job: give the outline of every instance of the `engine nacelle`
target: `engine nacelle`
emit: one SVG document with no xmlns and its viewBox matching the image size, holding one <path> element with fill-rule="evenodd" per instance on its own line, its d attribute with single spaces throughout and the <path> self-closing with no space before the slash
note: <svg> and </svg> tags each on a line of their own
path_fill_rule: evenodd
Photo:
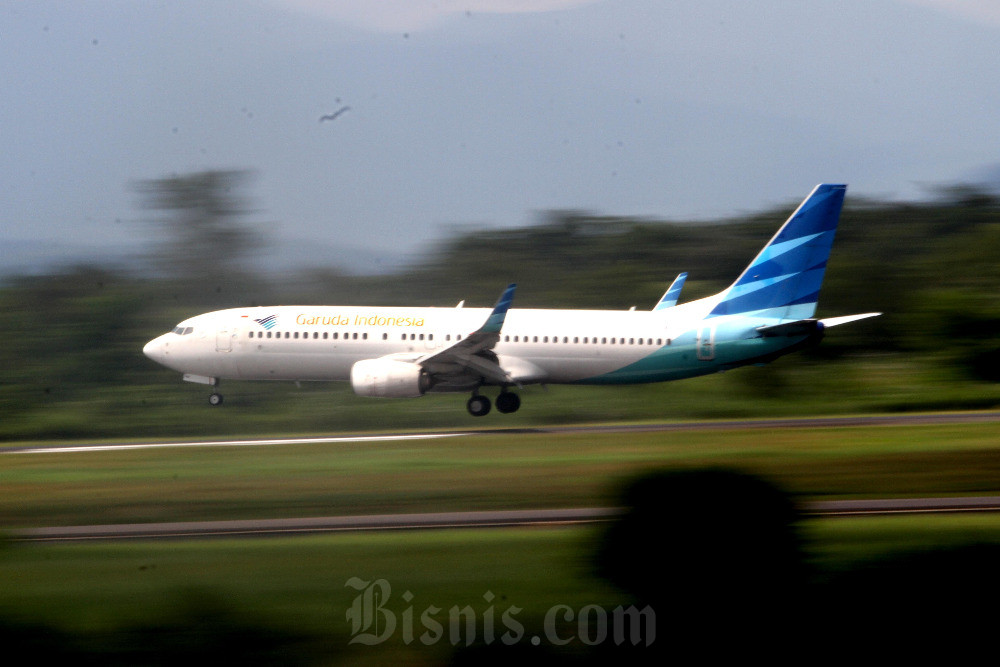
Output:
<svg viewBox="0 0 1000 667">
<path fill-rule="evenodd" d="M 423 368 L 417 364 L 389 359 L 369 359 L 356 362 L 351 368 L 351 383 L 354 391 L 358 396 L 396 398 L 412 398 L 421 396 L 431 387 L 431 379 Z"/>
</svg>

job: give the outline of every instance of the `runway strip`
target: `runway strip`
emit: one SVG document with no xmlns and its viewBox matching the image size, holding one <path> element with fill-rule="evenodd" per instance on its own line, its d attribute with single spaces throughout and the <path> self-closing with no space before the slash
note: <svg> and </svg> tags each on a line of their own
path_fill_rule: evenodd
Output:
<svg viewBox="0 0 1000 667">
<path fill-rule="evenodd" d="M 582 508 L 578 509 L 556 509 L 399 514 L 281 519 L 82 526 L 25 529 L 8 533 L 10 538 L 17 541 L 74 541 L 112 539 L 186 537 L 253 536 L 354 531 L 502 527 L 541 525 L 561 525 L 607 521 L 619 513 L 614 508 Z"/>
<path fill-rule="evenodd" d="M 327 437 L 227 440 L 179 442 L 63 445 L 0 448 L 1 454 L 78 453 L 189 447 L 215 447 L 382 442 L 409 440 L 425 440 L 454 437 L 485 435 L 504 435 L 560 433 L 629 433 L 760 429 L 769 430 L 799 428 L 845 428 L 863 426 L 934 425 L 945 424 L 1000 423 L 1000 411 L 976 412 L 854 416 L 682 422 L 668 422 L 648 424 L 594 425 L 551 427 L 495 429 L 473 429 L 453 432 L 366 434 Z"/>
<path fill-rule="evenodd" d="M 158 443 L 134 443 L 99 445 L 48 446 L 29 448 L 12 448 L 3 450 L 3 453 L 12 454 L 63 453 L 98 452 L 168 448 L 197 447 L 260 446 L 277 445 L 375 442 L 410 440 L 423 440 L 461 436 L 466 434 L 456 433 L 382 435 L 271 439 L 203 441 Z"/>
<path fill-rule="evenodd" d="M 362 531 L 514 527 L 570 525 L 611 521 L 623 512 L 618 508 L 575 508 L 571 509 L 553 509 L 401 514 L 279 519 L 106 525 L 36 528 L 10 531 L 7 538 L 20 542 L 76 542 L 80 541 L 212 537 L 252 537 Z M 801 509 L 806 516 L 830 517 L 969 512 L 1000 512 L 1000 496 L 982 497 L 897 499 L 820 501 L 805 504 Z"/>
</svg>

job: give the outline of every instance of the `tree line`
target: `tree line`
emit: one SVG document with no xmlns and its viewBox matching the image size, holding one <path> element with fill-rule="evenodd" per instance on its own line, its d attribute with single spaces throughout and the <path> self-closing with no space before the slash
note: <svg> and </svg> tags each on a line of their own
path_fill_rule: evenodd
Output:
<svg viewBox="0 0 1000 667">
<path fill-rule="evenodd" d="M 77 428 L 61 429 L 59 414 L 77 405 L 114 402 L 138 387 L 161 387 L 170 378 L 141 355 L 142 344 L 188 316 L 214 308 L 285 303 L 367 305 L 491 305 L 505 284 L 519 282 L 516 307 L 650 309 L 678 272 L 689 272 L 682 302 L 717 292 L 734 279 L 787 217 L 794 206 L 771 209 L 741 218 L 697 223 L 599 215 L 578 211 L 550 211 L 533 225 L 512 229 L 471 229 L 454 234 L 417 263 L 389 275 L 354 276 L 330 267 L 266 280 L 248 267 L 263 245 L 263 235 L 251 221 L 250 173 L 237 171 L 199 173 L 141 182 L 134 186 L 142 208 L 151 213 L 148 269 L 145 273 L 94 266 L 78 266 L 42 275 L 9 277 L 0 287 L 7 337 L 0 351 L 4 372 L 0 385 L 0 437 L 30 434 L 72 435 Z M 894 355 L 945 373 L 951 382 L 994 382 L 1000 380 L 1000 348 L 995 337 L 1000 318 L 1000 197 L 988 190 L 965 185 L 940 188 L 929 201 L 916 203 L 850 199 L 843 213 L 820 302 L 820 317 L 879 310 L 886 314 L 861 326 L 846 327 L 810 354 L 829 358 L 868 353 Z M 71 422 L 78 425 L 87 419 L 78 414 Z"/>
</svg>

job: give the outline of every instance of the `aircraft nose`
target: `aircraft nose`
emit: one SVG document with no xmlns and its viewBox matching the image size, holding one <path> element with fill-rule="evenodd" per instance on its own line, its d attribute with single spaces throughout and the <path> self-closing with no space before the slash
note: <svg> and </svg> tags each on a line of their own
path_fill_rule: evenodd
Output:
<svg viewBox="0 0 1000 667">
<path fill-rule="evenodd" d="M 149 358 L 157 362 L 162 362 L 165 355 L 164 347 L 164 343 L 161 336 L 154 339 L 146 343 L 143 349 L 143 354 Z"/>
</svg>

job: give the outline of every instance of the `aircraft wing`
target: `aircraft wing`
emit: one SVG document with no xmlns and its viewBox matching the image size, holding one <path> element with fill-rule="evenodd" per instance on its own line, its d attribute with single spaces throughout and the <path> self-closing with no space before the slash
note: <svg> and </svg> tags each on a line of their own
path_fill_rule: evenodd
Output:
<svg viewBox="0 0 1000 667">
<path fill-rule="evenodd" d="M 449 376 L 480 376 L 497 383 L 512 383 L 517 382 L 500 365 L 493 349 L 500 338 L 500 333 L 508 310 L 512 302 L 516 284 L 509 284 L 501 295 L 488 318 L 480 328 L 443 350 L 419 358 L 415 361 L 431 374 Z"/>
</svg>

